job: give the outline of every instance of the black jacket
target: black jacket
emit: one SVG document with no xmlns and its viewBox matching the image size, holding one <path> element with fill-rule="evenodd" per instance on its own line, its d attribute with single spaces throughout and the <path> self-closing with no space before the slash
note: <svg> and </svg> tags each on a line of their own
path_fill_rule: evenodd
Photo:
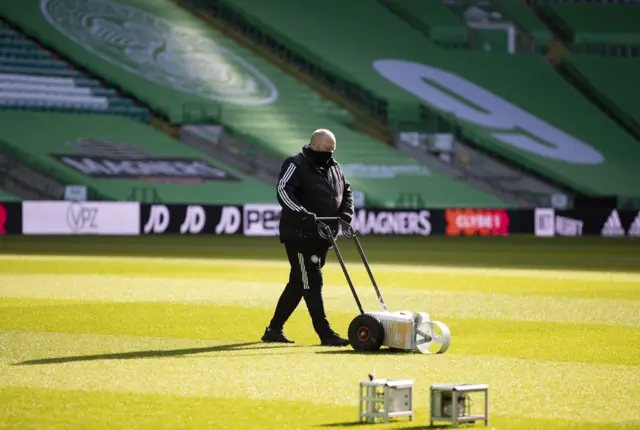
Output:
<svg viewBox="0 0 640 430">
<path fill-rule="evenodd" d="M 350 224 L 354 210 L 354 205 L 350 183 L 346 179 L 340 166 L 332 156 L 323 167 L 314 162 L 313 151 L 306 145 L 301 152 L 285 160 L 282 166 L 277 186 L 277 199 L 282 207 L 282 211 L 279 225 L 280 241 L 295 239 L 319 239 L 317 228 L 310 214 L 314 214 L 318 217 L 340 217 Z M 338 223 L 328 223 L 337 234 Z"/>
</svg>

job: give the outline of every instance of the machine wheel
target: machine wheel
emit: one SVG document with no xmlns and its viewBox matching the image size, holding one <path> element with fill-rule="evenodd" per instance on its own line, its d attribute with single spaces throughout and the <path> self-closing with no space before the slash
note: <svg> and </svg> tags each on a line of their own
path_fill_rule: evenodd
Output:
<svg viewBox="0 0 640 430">
<path fill-rule="evenodd" d="M 351 323 L 348 330 L 348 338 L 353 349 L 357 351 L 375 351 L 381 348 L 384 341 L 384 329 L 381 322 L 375 317 L 371 315 L 364 314 L 356 317 Z"/>
</svg>

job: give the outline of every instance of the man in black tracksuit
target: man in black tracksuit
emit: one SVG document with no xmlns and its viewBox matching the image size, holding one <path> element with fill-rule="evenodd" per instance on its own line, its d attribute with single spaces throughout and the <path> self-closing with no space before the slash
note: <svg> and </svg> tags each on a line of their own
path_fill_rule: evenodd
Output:
<svg viewBox="0 0 640 430">
<path fill-rule="evenodd" d="M 288 282 L 277 304 L 274 315 L 262 338 L 266 342 L 294 343 L 283 334 L 283 326 L 300 302 L 304 298 L 315 330 L 323 346 L 346 346 L 350 343 L 333 331 L 326 317 L 322 295 L 323 278 L 322 271 L 329 250 L 331 246 L 329 241 L 319 236 L 316 223 L 316 217 L 338 217 L 351 224 L 354 208 L 350 184 L 345 178 L 340 166 L 333 157 L 336 144 L 334 135 L 328 130 L 321 129 L 314 132 L 308 145 L 304 146 L 300 153 L 286 159 L 282 166 L 277 187 L 277 198 L 282 208 L 280 223 L 280 242 L 284 244 L 291 268 Z M 338 231 L 338 222 L 325 222 L 334 230 L 334 238 Z"/>
</svg>

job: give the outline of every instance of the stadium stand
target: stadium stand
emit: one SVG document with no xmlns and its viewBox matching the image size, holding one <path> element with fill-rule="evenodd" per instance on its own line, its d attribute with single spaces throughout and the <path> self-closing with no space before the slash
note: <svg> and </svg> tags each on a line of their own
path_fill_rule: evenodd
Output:
<svg viewBox="0 0 640 430">
<path fill-rule="evenodd" d="M 65 113 L 0 111 L 0 149 L 47 172 L 69 184 L 86 184 L 91 198 L 110 200 L 139 200 L 143 194 L 134 191 L 145 189 L 156 191 L 161 201 L 168 203 L 220 204 L 241 204 L 247 201 L 258 203 L 276 203 L 273 189 L 178 142 L 152 127 L 131 118 L 116 116 L 91 115 L 81 116 Z"/>
<path fill-rule="evenodd" d="M 534 39 L 536 43 L 536 52 L 541 53 L 546 53 L 552 40 L 552 33 L 549 29 L 532 11 L 523 1 L 503 0 L 492 0 L 491 4 L 494 8 L 516 24 L 519 28 Z"/>
<path fill-rule="evenodd" d="M 637 137 L 640 138 L 640 85 L 636 84 L 640 76 L 640 59 L 636 58 L 610 57 L 570 53 L 563 57 L 559 67 L 585 91 L 593 95 L 600 106 L 613 117 L 617 119 Z"/>
<path fill-rule="evenodd" d="M 20 201 L 20 198 L 0 188 L 0 202 L 5 202 Z"/>
<path fill-rule="evenodd" d="M 639 0 L 524 0 L 533 7 L 537 7 L 545 5 L 562 4 L 562 5 L 581 4 L 598 4 L 602 5 L 617 4 L 637 4 Z"/>
<path fill-rule="evenodd" d="M 118 95 L 115 89 L 103 87 L 98 81 L 89 78 L 83 73 L 72 68 L 67 62 L 55 59 L 50 51 L 39 50 L 34 42 L 22 39 L 17 31 L 7 28 L 0 22 L 0 109 L 50 111 L 77 113 L 93 113 L 130 116 L 143 121 L 149 121 L 149 111 L 145 108 L 134 106 L 133 101 Z"/>
<path fill-rule="evenodd" d="M 640 56 L 640 7 L 636 4 L 605 4 L 590 3 L 586 4 L 547 4 L 539 6 L 539 12 L 564 40 L 568 41 L 573 52 L 582 53 L 594 53 L 609 56 Z"/>
<path fill-rule="evenodd" d="M 519 52 L 536 52 L 544 56 L 548 51 L 552 36 L 551 32 L 546 26 L 523 1 L 505 0 L 447 0 L 440 2 L 409 2 L 413 5 L 420 4 L 435 4 L 446 8 L 470 29 L 471 49 L 504 52 L 512 51 Z M 510 28 L 513 24 L 514 28 Z"/>
<path fill-rule="evenodd" d="M 347 2 L 331 0 L 301 4 L 294 0 L 278 0 L 267 3 L 254 0 L 235 0 L 224 3 L 279 42 L 333 74 L 349 82 L 356 83 L 385 104 L 390 124 L 395 120 L 407 122 L 421 120 L 421 105 L 428 113 L 443 116 L 470 140 L 496 155 L 510 160 L 517 165 L 584 194 L 607 195 L 616 194 L 634 196 L 640 192 L 635 185 L 640 149 L 631 136 L 604 115 L 539 56 L 441 50 L 430 44 L 422 34 L 406 25 L 390 12 L 380 9 L 377 2 Z M 462 104 L 423 81 L 425 76 L 440 87 L 444 86 L 459 97 L 473 100 L 473 105 Z M 490 115 L 476 110 L 473 106 L 481 105 Z M 367 20 L 352 20 L 353 16 L 367 16 Z"/>
<path fill-rule="evenodd" d="M 470 47 L 469 36 L 469 31 L 465 25 L 447 6 L 440 2 L 428 1 L 402 0 L 384 0 L 380 2 L 385 5 L 392 11 L 405 21 L 425 35 L 438 46 L 445 48 L 462 49 L 467 49 Z"/>
<path fill-rule="evenodd" d="M 145 3 L 126 1 L 110 1 L 105 20 L 93 12 L 87 20 L 80 19 L 86 15 L 76 2 L 74 14 L 78 21 L 72 24 L 66 22 L 59 16 L 68 16 L 68 3 L 60 0 L 26 0 L 18 3 L 0 3 L 0 10 L 7 19 L 31 36 L 39 39 L 87 69 L 126 90 L 176 125 L 191 123 L 193 118 L 185 118 L 185 106 L 200 106 L 236 136 L 282 158 L 299 151 L 315 128 L 331 128 L 336 134 L 340 151 L 340 161 L 346 169 L 355 172 L 351 177 L 355 190 L 365 193 L 367 204 L 374 206 L 391 207 L 399 205 L 399 194 L 417 196 L 432 206 L 508 206 L 499 198 L 444 175 L 431 171 L 389 145 L 353 130 L 353 117 L 341 107 L 324 100 L 315 92 L 290 76 L 283 74 L 277 67 L 213 29 L 192 15 L 168 1 Z M 150 56 L 149 49 L 162 46 L 155 56 Z M 126 50 L 121 49 L 120 40 L 130 44 Z M 135 22 L 136 17 L 144 17 L 145 21 Z M 146 32 L 138 28 L 138 24 L 144 25 Z M 122 17 L 129 17 L 125 26 Z M 88 24 L 89 29 L 77 27 Z"/>
</svg>

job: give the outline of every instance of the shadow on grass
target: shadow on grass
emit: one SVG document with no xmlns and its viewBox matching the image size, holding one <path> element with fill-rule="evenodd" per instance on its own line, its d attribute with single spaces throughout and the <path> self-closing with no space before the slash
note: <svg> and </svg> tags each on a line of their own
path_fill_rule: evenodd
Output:
<svg viewBox="0 0 640 430">
<path fill-rule="evenodd" d="M 435 425 L 414 426 L 410 427 L 415 430 L 430 429 L 437 429 L 452 428 L 451 425 L 443 424 L 433 424 Z M 460 423 L 462 424 L 458 424 L 458 428 L 464 429 L 467 428 L 472 428 L 477 425 L 474 423 Z"/>
<path fill-rule="evenodd" d="M 411 425 L 411 422 L 406 419 L 402 420 L 404 421 L 395 420 L 385 424 L 390 425 L 398 425 L 405 424 L 401 428 L 407 427 L 413 429 L 436 429 L 451 428 L 451 426 L 446 424 L 439 424 L 419 426 L 415 426 Z M 375 426 L 383 424 L 380 420 L 377 424 L 372 423 L 368 423 L 355 421 L 349 421 L 351 422 L 332 423 L 320 424 L 314 427 L 330 427 L 328 428 L 337 427 Z M 459 425 L 459 428 L 471 427 L 474 425 Z"/>
<path fill-rule="evenodd" d="M 376 351 L 358 351 L 351 349 L 344 349 L 326 350 L 315 352 L 318 354 L 341 355 L 372 355 L 376 356 L 385 355 L 399 355 L 416 354 L 411 352 L 403 350 L 397 349 L 386 348 Z"/>
<path fill-rule="evenodd" d="M 248 349 L 252 350 L 259 349 L 293 348 L 299 345 L 271 344 L 265 344 L 262 342 L 245 342 L 197 348 L 189 348 L 169 350 L 156 350 L 134 351 L 121 353 L 103 354 L 57 357 L 30 360 L 14 363 L 15 366 L 24 365 L 33 365 L 56 364 L 75 362 L 105 360 L 118 360 L 139 359 L 152 358 L 173 357 L 212 352 L 219 352 L 239 350 L 249 346 L 262 345 Z"/>
</svg>

